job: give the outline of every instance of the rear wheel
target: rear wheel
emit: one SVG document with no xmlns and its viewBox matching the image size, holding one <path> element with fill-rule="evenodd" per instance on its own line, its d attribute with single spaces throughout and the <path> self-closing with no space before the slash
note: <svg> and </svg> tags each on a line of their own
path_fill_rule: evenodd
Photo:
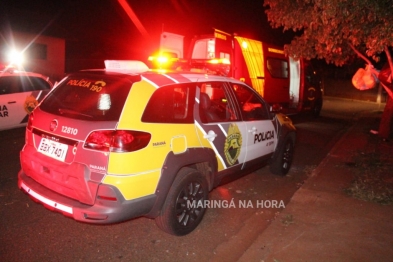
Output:
<svg viewBox="0 0 393 262">
<path fill-rule="evenodd" d="M 293 139 L 289 136 L 287 136 L 284 142 L 278 150 L 279 150 L 276 155 L 272 160 L 271 164 L 270 165 L 270 171 L 274 174 L 283 176 L 287 174 L 290 168 L 292 162 L 294 150 L 294 144 Z"/>
<path fill-rule="evenodd" d="M 193 231 L 199 224 L 202 219 L 205 212 L 205 202 L 208 198 L 208 189 L 206 180 L 197 170 L 189 168 L 183 168 L 177 176 L 168 194 L 165 202 L 159 216 L 155 220 L 157 225 L 166 232 L 178 236 L 185 235 Z"/>
<path fill-rule="evenodd" d="M 314 117 L 318 117 L 319 116 L 322 109 L 322 104 L 323 104 L 322 100 L 317 100 L 313 108 L 312 109 L 312 113 Z"/>
</svg>

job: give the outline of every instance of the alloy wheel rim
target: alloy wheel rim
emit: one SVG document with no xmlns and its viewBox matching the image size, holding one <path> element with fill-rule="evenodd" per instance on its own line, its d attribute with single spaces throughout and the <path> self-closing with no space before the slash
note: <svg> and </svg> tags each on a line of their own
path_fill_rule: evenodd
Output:
<svg viewBox="0 0 393 262">
<path fill-rule="evenodd" d="M 292 154 L 292 147 L 290 143 L 287 143 L 286 147 L 283 154 L 283 167 L 284 169 L 288 169 L 291 162 Z"/>
<path fill-rule="evenodd" d="M 176 204 L 176 215 L 178 223 L 183 226 L 188 226 L 198 220 L 199 217 L 203 214 L 204 206 L 203 206 L 205 198 L 204 195 L 204 190 L 201 184 L 195 181 L 191 182 L 181 190 L 177 199 Z"/>
</svg>

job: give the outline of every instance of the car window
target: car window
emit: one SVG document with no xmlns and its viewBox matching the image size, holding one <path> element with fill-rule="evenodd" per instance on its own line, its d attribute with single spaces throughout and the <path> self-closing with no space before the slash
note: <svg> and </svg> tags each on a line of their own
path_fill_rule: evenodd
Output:
<svg viewBox="0 0 393 262">
<path fill-rule="evenodd" d="M 115 121 L 119 120 L 124 104 L 133 83 L 129 79 L 122 77 L 97 74 L 98 75 L 80 74 L 69 76 L 60 83 L 43 101 L 40 108 L 47 112 L 58 115 L 64 115 L 71 118 L 95 121 Z"/>
<path fill-rule="evenodd" d="M 16 93 L 33 91 L 40 90 L 45 90 L 50 89 L 50 84 L 46 81 L 43 79 L 39 77 L 29 76 L 22 76 L 17 75 L 13 76 L 6 76 L 0 77 L 0 94 L 9 94 Z"/>
<path fill-rule="evenodd" d="M 274 58 L 267 58 L 267 68 L 271 76 L 275 78 L 288 78 L 288 62 L 285 60 Z"/>
<path fill-rule="evenodd" d="M 180 84 L 178 85 L 174 85 L 162 87 L 156 90 L 150 99 L 146 107 L 142 117 L 142 122 L 159 123 L 194 123 L 193 114 L 193 108 L 195 97 L 195 84 Z"/>
<path fill-rule="evenodd" d="M 201 120 L 203 123 L 222 122 L 236 121 L 240 118 L 237 116 L 232 103 L 229 95 L 225 86 L 226 83 L 222 82 L 210 82 L 201 84 L 200 102 L 199 109 Z"/>
<path fill-rule="evenodd" d="M 269 118 L 269 116 L 265 102 L 260 98 L 258 94 L 253 91 L 250 87 L 244 85 L 236 84 L 231 84 L 232 88 L 234 92 L 239 105 L 242 114 L 243 120 L 247 121 L 256 120 L 264 120 Z"/>
</svg>

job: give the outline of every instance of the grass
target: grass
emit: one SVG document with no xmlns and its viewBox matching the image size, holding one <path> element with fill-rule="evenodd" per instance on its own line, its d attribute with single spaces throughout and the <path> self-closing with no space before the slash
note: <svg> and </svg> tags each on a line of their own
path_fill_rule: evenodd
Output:
<svg viewBox="0 0 393 262">
<path fill-rule="evenodd" d="M 361 200 L 370 201 L 385 205 L 389 205 L 393 204 L 393 165 L 391 160 L 392 156 L 382 151 L 376 150 L 373 152 L 358 152 L 354 155 L 354 161 L 346 164 L 355 168 L 355 177 L 350 186 L 345 189 L 346 194 Z"/>
<path fill-rule="evenodd" d="M 287 226 L 294 223 L 293 216 L 291 214 L 287 214 L 282 220 L 281 222 L 286 226 Z"/>
</svg>

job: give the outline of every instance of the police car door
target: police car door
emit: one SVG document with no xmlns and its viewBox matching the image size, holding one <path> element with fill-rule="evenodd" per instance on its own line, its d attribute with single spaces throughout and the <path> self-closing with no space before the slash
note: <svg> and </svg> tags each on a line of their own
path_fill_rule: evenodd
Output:
<svg viewBox="0 0 393 262">
<path fill-rule="evenodd" d="M 216 154 L 218 165 L 218 171 L 234 167 L 242 168 L 246 154 L 246 146 L 243 141 L 246 137 L 247 133 L 245 124 L 240 117 L 240 112 L 235 110 L 233 98 L 229 94 L 229 87 L 227 83 L 223 82 L 205 82 L 198 84 L 197 93 L 197 105 L 198 109 L 196 113 L 196 123 L 200 139 L 203 146 L 211 148 Z"/>
<path fill-rule="evenodd" d="M 29 115 L 37 105 L 48 92 L 51 86 L 41 78 L 13 75 L 15 76 L 5 76 L 0 78 L 0 125 L 0 129 L 4 129 L 18 127 L 26 125 Z"/>
<path fill-rule="evenodd" d="M 18 83 L 19 81 L 18 76 L 6 76 L 0 78 L 0 129 L 4 129 L 16 127 L 20 126 L 22 118 L 22 112 L 24 111 L 23 106 L 23 102 L 26 95 L 19 93 L 19 87 Z"/>
<path fill-rule="evenodd" d="M 268 106 L 262 98 L 251 88 L 245 85 L 239 84 L 231 83 L 232 89 L 241 111 L 242 119 L 244 120 L 247 130 L 247 137 L 244 142 L 247 146 L 247 153 L 245 158 L 245 162 L 260 159 L 269 158 L 274 151 L 277 143 L 277 133 L 272 121 L 269 116 Z"/>
</svg>

